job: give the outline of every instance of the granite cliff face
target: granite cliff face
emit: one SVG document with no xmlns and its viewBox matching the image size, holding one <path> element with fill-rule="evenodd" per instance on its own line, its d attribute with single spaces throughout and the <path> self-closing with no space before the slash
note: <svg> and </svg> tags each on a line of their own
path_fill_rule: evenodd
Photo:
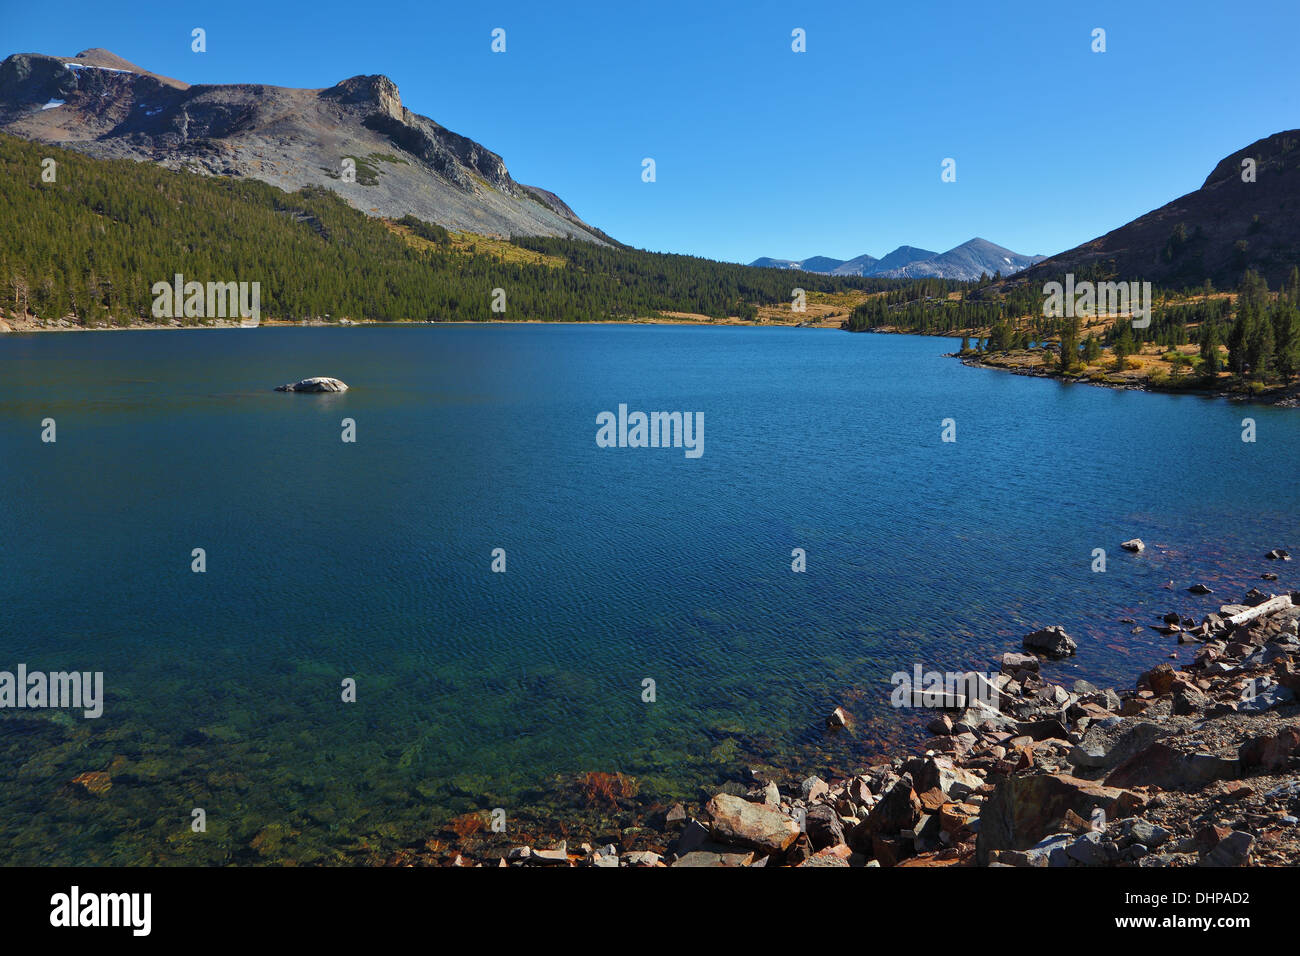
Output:
<svg viewBox="0 0 1300 956">
<path fill-rule="evenodd" d="M 91 49 L 70 58 L 18 53 L 0 62 L 0 130 L 32 140 L 53 143 L 101 158 L 127 158 L 208 175 L 245 176 L 263 180 L 290 191 L 312 185 L 330 188 L 367 214 L 400 218 L 406 214 L 450 228 L 494 235 L 569 236 L 599 242 L 608 240 L 550 192 L 515 182 L 499 155 L 403 106 L 397 86 L 386 76 L 355 76 L 326 89 L 310 90 L 250 84 L 192 85 L 154 74 L 103 50 Z M 345 157 L 356 165 L 355 182 L 345 170 Z"/>
</svg>

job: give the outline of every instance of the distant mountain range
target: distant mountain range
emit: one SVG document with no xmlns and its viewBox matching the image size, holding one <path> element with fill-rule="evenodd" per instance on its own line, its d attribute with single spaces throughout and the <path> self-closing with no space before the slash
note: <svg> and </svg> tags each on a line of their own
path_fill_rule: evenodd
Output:
<svg viewBox="0 0 1300 956">
<path fill-rule="evenodd" d="M 752 261 L 751 266 L 786 269 L 841 276 L 877 276 L 887 278 L 923 278 L 932 277 L 971 281 L 998 273 L 1005 276 L 1018 272 L 1043 260 L 1044 256 L 1025 256 L 980 238 L 974 238 L 942 254 L 912 246 L 901 246 L 880 259 L 865 254 L 850 260 L 839 260 L 822 256 L 801 260 L 762 258 Z"/>
<path fill-rule="evenodd" d="M 0 130 L 29 140 L 56 144 L 100 158 L 127 158 L 205 174 L 258 178 L 290 192 L 308 186 L 326 187 L 366 214 L 399 218 L 407 214 L 449 228 L 490 235 L 572 237 L 604 244 L 613 240 L 584 222 L 554 193 L 515 182 L 498 154 L 403 107 L 396 84 L 383 75 L 356 76 L 325 89 L 297 89 L 256 84 L 192 85 L 152 73 L 102 49 L 88 49 L 72 57 L 14 53 L 0 64 Z"/>
</svg>

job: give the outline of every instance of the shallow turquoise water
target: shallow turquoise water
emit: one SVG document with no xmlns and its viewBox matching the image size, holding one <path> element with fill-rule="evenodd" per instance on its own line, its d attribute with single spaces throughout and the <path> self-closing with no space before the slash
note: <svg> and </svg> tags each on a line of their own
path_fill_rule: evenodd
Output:
<svg viewBox="0 0 1300 956">
<path fill-rule="evenodd" d="M 1081 656 L 1058 673 L 1123 683 L 1177 648 L 1116 622 L 1175 609 L 1199 615 L 1278 570 L 1291 588 L 1298 575 L 1260 559 L 1270 547 L 1297 547 L 1299 412 L 1195 397 L 1124 393 L 965 368 L 945 356 L 952 340 L 789 329 L 513 325 L 8 335 L 0 346 L 0 668 L 103 670 L 108 700 L 100 720 L 12 710 L 0 718 L 0 846 L 7 862 L 336 862 L 433 832 L 450 814 L 498 806 L 539 819 L 562 811 L 577 773 L 616 770 L 638 777 L 644 801 L 691 798 L 757 764 L 824 772 L 849 768 L 916 725 L 886 706 L 892 671 L 982 666 L 1035 625 L 1062 623 L 1080 640 Z M 704 412 L 705 454 L 692 461 L 679 449 L 599 449 L 595 416 L 618 407 Z M 333 396 L 277 394 L 271 386 L 316 374 L 339 376 L 353 389 Z M 83 770 L 110 770 L 113 790 L 93 798 L 65 785 Z M 855 715 L 855 734 L 827 739 L 821 720 L 838 703 Z M 206 808 L 208 833 L 189 831 L 191 808 Z M 956 418 L 958 442 L 940 442 L 941 419 Z M 1117 545 L 1135 535 L 1150 549 L 1134 558 Z M 1257 419 L 1258 442 L 1239 440 L 1244 416 Z M 507 550 L 507 573 L 490 573 L 492 549 Z M 207 573 L 191 573 L 191 549 L 206 549 Z M 790 572 L 794 547 L 807 549 L 807 573 Z M 43 418 L 57 420 L 57 443 L 40 442 Z M 1089 570 L 1096 547 L 1110 554 L 1105 575 Z M 357 703 L 340 701 L 341 680 L 357 680 Z M 1217 589 L 1210 599 L 1181 591 L 1197 580 Z M 357 442 L 340 441 L 342 418 L 356 420 Z M 656 702 L 642 702 L 643 679 L 656 681 Z"/>
</svg>

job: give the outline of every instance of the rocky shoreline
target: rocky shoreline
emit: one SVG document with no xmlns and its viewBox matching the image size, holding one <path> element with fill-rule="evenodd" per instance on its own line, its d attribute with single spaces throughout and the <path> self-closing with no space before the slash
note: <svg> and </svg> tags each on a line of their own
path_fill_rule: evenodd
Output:
<svg viewBox="0 0 1300 956">
<path fill-rule="evenodd" d="M 979 357 L 957 353 L 947 353 L 947 357 L 957 358 L 967 367 L 989 369 L 1029 377 L 1048 379 L 1071 384 L 1078 384 L 1117 390 L 1125 390 L 1161 394 L 1182 394 L 1225 397 L 1232 400 L 1257 402 L 1284 407 L 1300 407 L 1300 387 L 1278 388 L 1259 394 L 1252 394 L 1225 386 L 1216 388 L 1188 386 L 1160 386 L 1147 381 L 1115 381 L 1068 373 L 1057 370 L 1045 370 L 1040 366 L 1024 367 L 985 361 Z"/>
<path fill-rule="evenodd" d="M 1255 588 L 1237 604 L 1224 604 L 1198 622 L 1172 611 L 1149 625 L 1181 644 L 1200 644 L 1193 662 L 1177 670 L 1167 661 L 1144 672 L 1131 691 L 1104 689 L 1078 679 L 1068 687 L 1045 678 L 1044 662 L 1077 654 L 1077 643 L 1060 628 L 1044 627 L 998 658 L 996 675 L 964 675 L 983 681 L 980 694 L 943 700 L 948 709 L 927 711 L 929 738 L 915 752 L 880 758 L 850 778 L 826 780 L 811 775 L 787 793 L 758 774 L 713 796 L 694 817 L 681 803 L 659 814 L 649 841 L 639 836 L 635 846 L 512 846 L 503 852 L 454 851 L 440 859 L 393 859 L 396 865 L 511 866 L 884 866 L 1143 867 L 1296 865 L 1300 858 L 1300 592 L 1267 593 Z M 847 718 L 838 708 L 826 721 L 832 730 L 845 728 Z M 1277 549 L 1265 556 L 1273 568 L 1292 558 Z M 1262 582 L 1277 581 L 1277 573 L 1262 572 Z M 1210 590 L 1195 584 L 1189 592 L 1204 596 Z"/>
</svg>

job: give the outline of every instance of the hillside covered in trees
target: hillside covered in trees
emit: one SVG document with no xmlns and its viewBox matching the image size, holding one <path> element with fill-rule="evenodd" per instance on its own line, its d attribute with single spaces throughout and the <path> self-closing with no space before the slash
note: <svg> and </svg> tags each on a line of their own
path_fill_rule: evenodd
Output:
<svg viewBox="0 0 1300 956">
<path fill-rule="evenodd" d="M 876 291 L 901 285 L 898 281 L 792 273 L 557 238 L 519 238 L 513 246 L 528 255 L 501 255 L 489 241 L 452 243 L 445 230 L 408 216 L 393 223 L 366 217 L 327 190 L 311 187 L 291 194 L 259 181 L 194 175 L 127 160 L 101 160 L 0 134 L 0 309 L 10 315 L 67 318 L 83 326 L 151 322 L 152 285 L 181 273 L 188 282 L 260 282 L 262 316 L 290 320 L 318 319 L 471 321 L 502 320 L 580 321 L 639 318 L 666 312 L 752 317 L 755 305 L 790 304 L 793 285 L 814 292 Z M 506 313 L 493 313 L 493 289 L 505 289 Z M 45 158 L 55 160 L 53 183 L 42 180 Z"/>
</svg>

